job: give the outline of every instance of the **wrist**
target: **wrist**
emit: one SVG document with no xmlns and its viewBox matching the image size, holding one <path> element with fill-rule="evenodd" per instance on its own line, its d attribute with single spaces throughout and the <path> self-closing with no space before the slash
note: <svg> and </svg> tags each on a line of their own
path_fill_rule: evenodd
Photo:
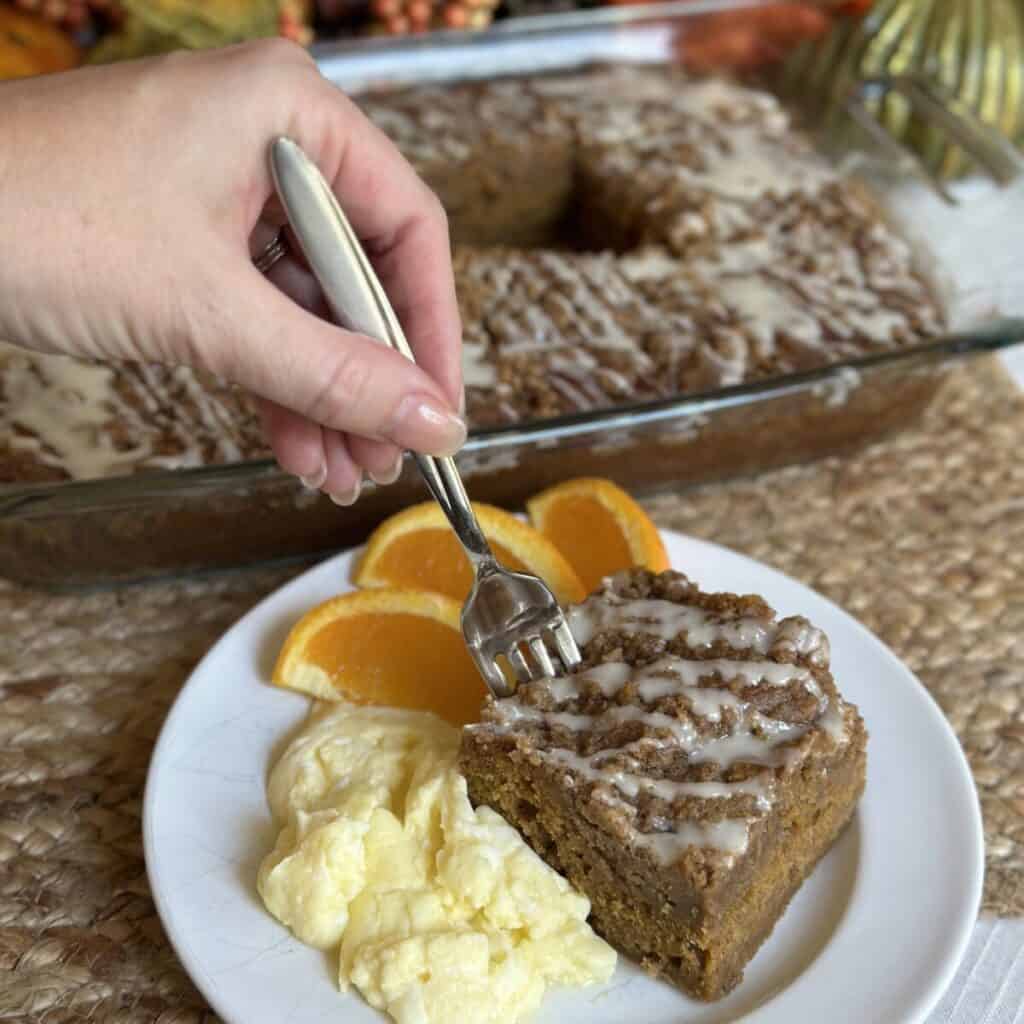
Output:
<svg viewBox="0 0 1024 1024">
<path fill-rule="evenodd" d="M 0 83 L 0 136 L 5 142 L 0 148 L 0 229 L 2 236 L 0 243 L 0 340 L 9 340 L 21 344 L 29 344 L 29 328 L 22 311 L 24 304 L 24 278 L 27 266 L 33 259 L 30 248 L 34 248 L 30 233 L 25 232 L 24 210 L 28 198 L 24 194 L 23 174 L 20 168 L 24 140 L 20 125 L 20 97 L 23 87 L 19 82 Z"/>
<path fill-rule="evenodd" d="M 108 220 L 99 212 L 115 184 L 103 172 L 108 171 L 82 117 L 84 76 L 89 72 L 77 72 L 73 75 L 52 75 L 0 84 L 0 229 L 7 241 L 0 241 L 0 338 L 29 348 L 90 358 L 122 355 L 117 346 L 118 321 L 110 299 L 118 294 L 102 264 L 114 258 L 107 250 L 116 246 L 100 244 Z M 104 337 L 92 329 L 103 324 Z"/>
</svg>

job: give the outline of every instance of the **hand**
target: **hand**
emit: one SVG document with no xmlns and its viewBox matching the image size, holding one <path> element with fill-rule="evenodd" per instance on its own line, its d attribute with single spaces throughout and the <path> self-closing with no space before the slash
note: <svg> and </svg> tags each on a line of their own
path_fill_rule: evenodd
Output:
<svg viewBox="0 0 1024 1024">
<path fill-rule="evenodd" d="M 355 501 L 364 470 L 381 483 L 395 478 L 402 448 L 448 455 L 464 441 L 459 354 L 460 332 L 445 217 L 438 201 L 391 144 L 342 93 L 322 78 L 306 53 L 289 42 L 269 40 L 218 51 L 180 55 L 0 84 L 0 336 L 26 346 L 83 357 L 188 363 L 234 381 L 258 396 L 269 440 L 282 467 L 344 503 Z M 378 342 L 333 326 L 320 317 L 322 299 L 312 275 L 292 258 L 281 260 L 265 278 L 250 263 L 280 221 L 268 165 L 268 144 L 281 133 L 294 138 L 320 167 L 360 236 L 415 350 L 419 367 Z"/>
</svg>

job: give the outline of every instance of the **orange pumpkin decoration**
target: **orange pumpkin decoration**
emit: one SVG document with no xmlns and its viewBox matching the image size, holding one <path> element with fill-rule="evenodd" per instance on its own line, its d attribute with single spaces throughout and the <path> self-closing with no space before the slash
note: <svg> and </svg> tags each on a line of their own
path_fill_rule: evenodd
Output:
<svg viewBox="0 0 1024 1024">
<path fill-rule="evenodd" d="M 677 54 L 684 67 L 696 73 L 707 73 L 752 70 L 775 62 L 803 40 L 823 35 L 831 25 L 831 15 L 816 5 L 797 2 L 771 4 L 746 11 L 716 13 L 694 17 L 681 23 L 677 43 Z"/>
<path fill-rule="evenodd" d="M 0 4 L 0 80 L 28 77 L 35 75 L 67 70 L 80 64 L 81 54 L 79 48 L 64 33 L 41 18 Z"/>
</svg>

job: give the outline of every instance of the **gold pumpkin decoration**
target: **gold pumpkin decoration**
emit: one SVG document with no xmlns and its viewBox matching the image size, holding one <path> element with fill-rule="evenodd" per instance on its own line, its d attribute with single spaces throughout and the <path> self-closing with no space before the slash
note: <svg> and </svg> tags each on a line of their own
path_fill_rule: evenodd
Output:
<svg viewBox="0 0 1024 1024">
<path fill-rule="evenodd" d="M 858 79 L 886 75 L 927 75 L 957 99 L 958 103 L 1017 143 L 1024 142 L 1024 4 L 1019 0 L 878 0 L 864 17 L 841 19 L 828 35 L 793 52 L 783 71 L 783 89 L 795 96 L 812 97 L 818 115 L 832 113 L 845 100 Z M 868 97 L 867 106 L 893 135 L 914 149 L 935 173 L 951 178 L 970 166 L 970 160 L 944 133 L 912 111 L 902 96 L 893 93 Z"/>
<path fill-rule="evenodd" d="M 119 30 L 105 37 L 90 51 L 89 60 L 93 63 L 106 63 L 181 49 L 199 49 L 224 45 L 248 39 L 273 36 L 279 33 L 282 12 L 280 0 L 121 0 L 123 19 Z"/>
</svg>

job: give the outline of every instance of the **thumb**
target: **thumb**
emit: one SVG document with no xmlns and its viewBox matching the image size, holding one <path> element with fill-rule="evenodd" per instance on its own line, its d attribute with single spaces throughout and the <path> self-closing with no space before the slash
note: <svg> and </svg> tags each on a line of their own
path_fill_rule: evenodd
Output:
<svg viewBox="0 0 1024 1024">
<path fill-rule="evenodd" d="M 253 268 L 246 268 L 245 285 L 229 289 L 231 309 L 224 310 L 230 328 L 209 342 L 215 350 L 198 353 L 211 370 L 257 394 L 330 429 L 396 444 L 401 448 L 434 455 L 453 454 L 466 439 L 466 424 L 453 408 L 439 385 L 421 368 L 381 342 L 333 325 L 300 307 Z"/>
</svg>

